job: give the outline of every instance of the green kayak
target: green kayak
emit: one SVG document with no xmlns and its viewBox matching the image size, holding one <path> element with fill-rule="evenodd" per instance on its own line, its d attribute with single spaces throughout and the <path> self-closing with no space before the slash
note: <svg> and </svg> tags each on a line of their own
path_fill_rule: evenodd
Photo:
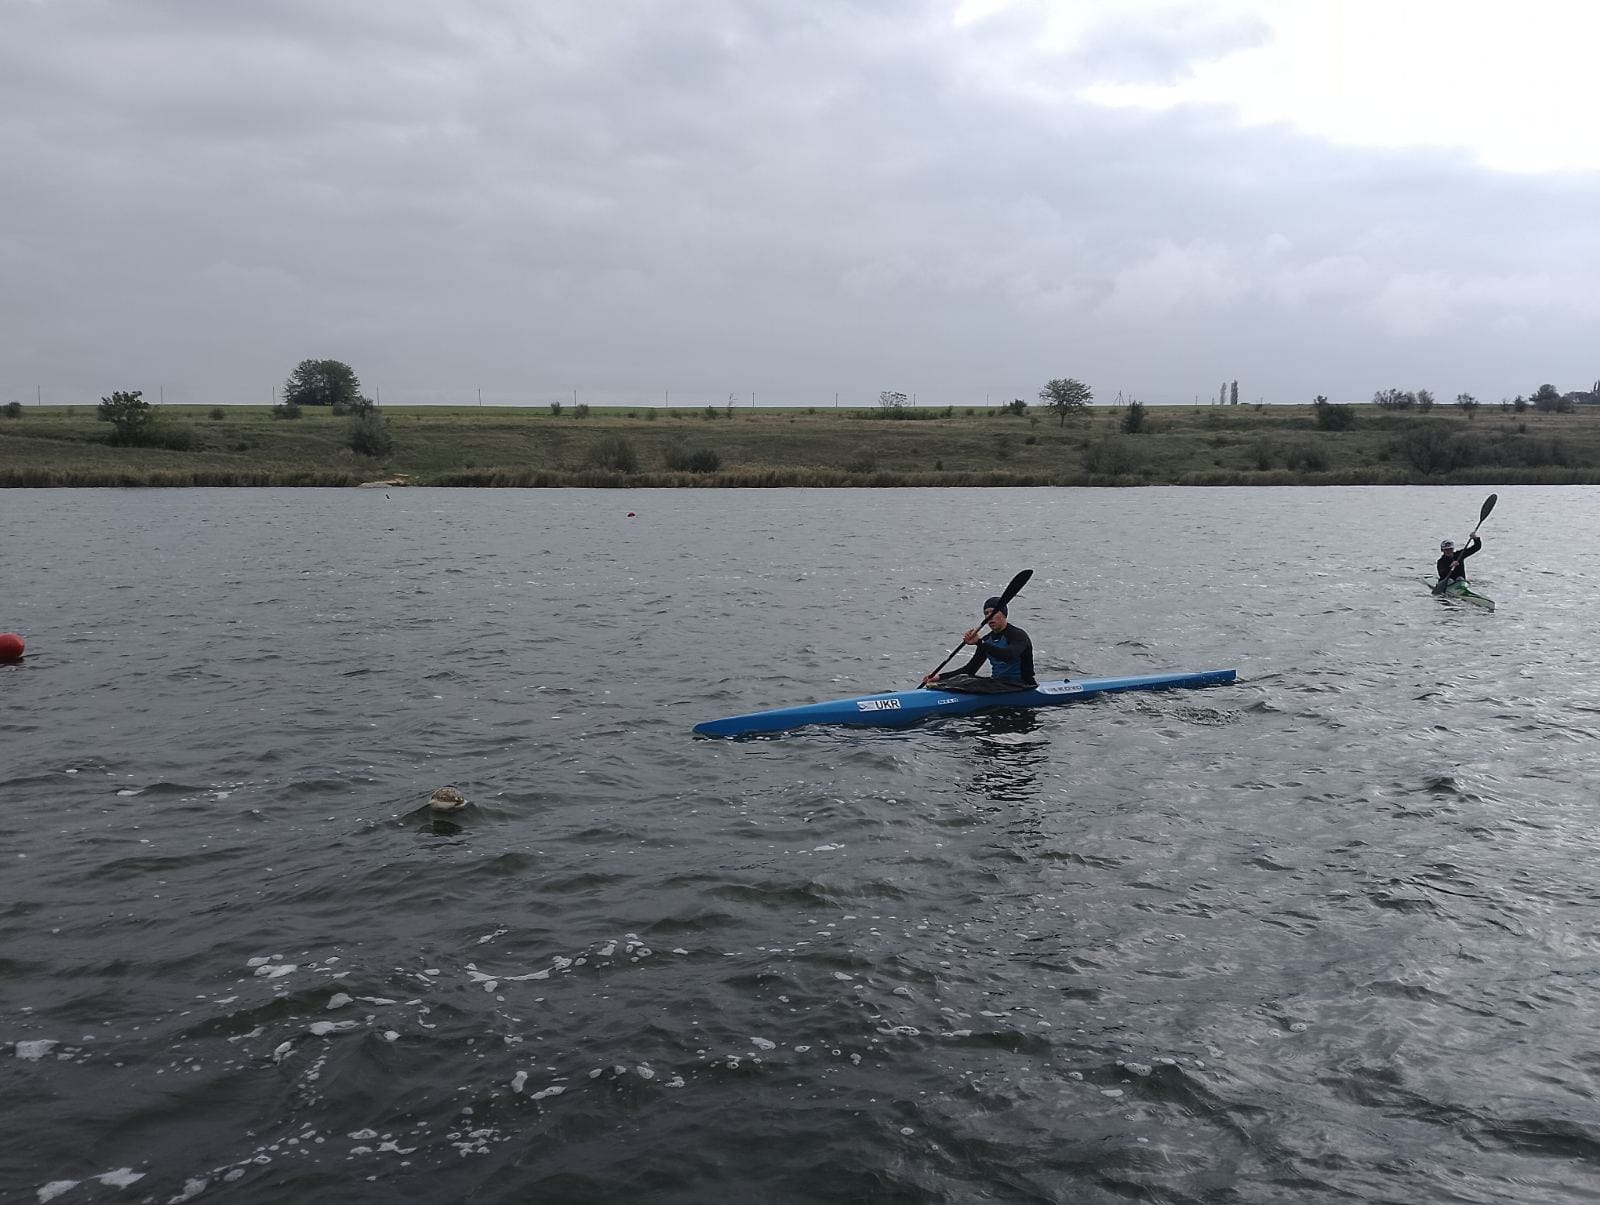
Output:
<svg viewBox="0 0 1600 1205">
<path fill-rule="evenodd" d="M 1441 592 L 1436 584 L 1433 588 L 1435 593 L 1443 597 L 1478 606 L 1492 612 L 1496 608 L 1493 600 L 1475 591 L 1464 581 L 1454 581 L 1445 586 Z"/>
</svg>

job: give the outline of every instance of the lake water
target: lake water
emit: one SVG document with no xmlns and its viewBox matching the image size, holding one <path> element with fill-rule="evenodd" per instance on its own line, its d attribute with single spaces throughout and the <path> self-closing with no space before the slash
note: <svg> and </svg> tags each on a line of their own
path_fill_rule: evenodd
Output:
<svg viewBox="0 0 1600 1205">
<path fill-rule="evenodd" d="M 22 1201 L 1103 1202 L 1562 1202 L 1600 1199 L 1600 872 L 1594 785 L 1600 766 L 1600 656 L 1594 634 L 1596 489 L 1504 488 L 1471 574 L 1496 613 L 1433 598 L 1424 587 L 1440 538 L 1470 531 L 1486 489 L 683 491 L 0 491 L 0 627 L 28 637 L 28 659 L 0 669 L 0 795 L 8 815 L 0 956 L 0 1197 Z M 812 730 L 746 743 L 692 738 L 692 724 L 718 715 L 913 684 L 948 652 L 987 596 L 1026 566 L 1036 572 L 1011 614 L 1034 638 L 1041 677 L 1236 666 L 1238 684 L 1199 692 L 1114 696 L 1036 714 L 989 714 L 901 731 Z M 472 803 L 445 820 L 422 805 L 448 782 Z"/>
</svg>

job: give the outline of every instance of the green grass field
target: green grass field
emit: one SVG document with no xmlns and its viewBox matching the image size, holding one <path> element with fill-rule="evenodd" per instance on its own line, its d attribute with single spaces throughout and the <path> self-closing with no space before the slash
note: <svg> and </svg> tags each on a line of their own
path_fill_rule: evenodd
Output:
<svg viewBox="0 0 1600 1205">
<path fill-rule="evenodd" d="M 554 415 L 547 410 L 467 407 L 392 407 L 382 411 L 394 448 L 382 461 L 358 456 L 349 447 L 350 419 L 308 406 L 299 420 L 274 419 L 268 407 L 158 406 L 157 436 L 171 446 L 113 447 L 93 404 L 70 407 L 23 407 L 20 417 L 0 417 L 0 486 L 348 485 L 401 478 L 418 485 L 551 486 L 813 486 L 1249 484 L 1600 484 L 1600 407 L 1563 414 L 1481 407 L 1474 416 L 1445 405 L 1423 414 L 1357 406 L 1350 430 L 1321 430 L 1310 405 L 1149 407 L 1143 432 L 1123 433 L 1123 409 L 1095 406 L 1084 420 L 1061 425 L 1053 415 L 955 407 L 889 420 L 879 410 L 795 409 L 612 409 Z"/>
</svg>

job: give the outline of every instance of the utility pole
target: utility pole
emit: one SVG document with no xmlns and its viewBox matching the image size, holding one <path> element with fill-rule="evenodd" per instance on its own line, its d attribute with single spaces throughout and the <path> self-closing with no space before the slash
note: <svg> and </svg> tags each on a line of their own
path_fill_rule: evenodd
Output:
<svg viewBox="0 0 1600 1205">
<path fill-rule="evenodd" d="M 482 392 L 481 387 L 477 389 L 478 405 L 481 409 L 482 403 Z"/>
</svg>

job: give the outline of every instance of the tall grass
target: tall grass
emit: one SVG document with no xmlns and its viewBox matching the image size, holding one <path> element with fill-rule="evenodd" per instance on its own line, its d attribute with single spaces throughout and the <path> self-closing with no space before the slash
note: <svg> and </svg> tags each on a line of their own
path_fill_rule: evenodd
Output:
<svg viewBox="0 0 1600 1205">
<path fill-rule="evenodd" d="M 993 408 L 918 410 L 913 421 L 878 421 L 881 411 L 715 409 L 716 421 L 659 421 L 701 419 L 703 407 L 640 411 L 592 411 L 430 407 L 383 410 L 381 421 L 390 442 L 380 461 L 353 452 L 350 419 L 308 406 L 295 421 L 273 420 L 269 406 L 225 407 L 225 422 L 212 417 L 213 406 L 163 407 L 160 428 L 171 436 L 150 446 L 112 447 L 92 407 L 27 407 L 20 420 L 0 421 L 0 486 L 353 484 L 402 474 L 418 484 L 475 486 L 714 487 L 1224 484 L 1600 483 L 1600 407 L 1569 414 L 1481 414 L 1472 422 L 1454 406 L 1425 414 L 1382 412 L 1362 404 L 1348 427 L 1331 431 L 1310 406 L 1152 407 L 1141 431 L 1123 430 L 1125 413 L 1102 407 L 1067 429 Z"/>
</svg>

